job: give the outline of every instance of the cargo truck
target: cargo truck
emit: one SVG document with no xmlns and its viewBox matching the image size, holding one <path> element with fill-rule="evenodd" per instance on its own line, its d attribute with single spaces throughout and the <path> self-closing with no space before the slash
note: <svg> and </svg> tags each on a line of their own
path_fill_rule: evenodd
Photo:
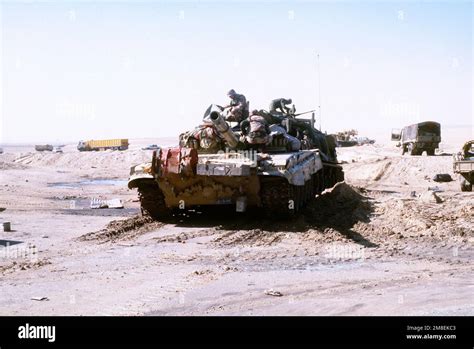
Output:
<svg viewBox="0 0 474 349">
<path fill-rule="evenodd" d="M 53 151 L 53 146 L 49 144 L 44 144 L 46 145 L 35 145 L 35 150 L 38 151 Z"/>
<path fill-rule="evenodd" d="M 428 155 L 434 155 L 436 149 L 441 141 L 441 128 L 439 123 L 431 121 L 428 121 L 404 127 L 401 131 L 397 130 L 392 130 L 392 141 L 400 141 L 399 145 L 402 150 L 402 155 L 408 152 L 411 155 L 421 155 L 425 150 Z"/>
<path fill-rule="evenodd" d="M 128 139 L 111 139 L 107 140 L 96 140 L 80 141 L 77 147 L 78 151 L 94 151 L 111 149 L 112 150 L 124 150 L 128 149 L 129 144 Z"/>
</svg>

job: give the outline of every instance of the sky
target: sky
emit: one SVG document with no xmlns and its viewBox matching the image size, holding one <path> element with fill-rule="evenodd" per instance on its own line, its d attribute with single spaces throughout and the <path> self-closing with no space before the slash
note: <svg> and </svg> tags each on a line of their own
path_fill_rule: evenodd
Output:
<svg viewBox="0 0 474 349">
<path fill-rule="evenodd" d="M 292 98 L 298 113 L 317 108 L 316 119 L 328 133 L 355 127 L 363 135 L 390 134 L 390 130 L 420 121 L 433 120 L 450 127 L 473 128 L 473 3 L 468 1 L 430 2 L 330 1 L 197 1 L 181 2 L 147 1 L 139 3 L 126 1 L 50 2 L 26 2 L 0 1 L 0 89 L 0 143 L 31 142 L 75 142 L 82 139 L 119 138 L 142 138 L 175 136 L 198 125 L 205 110 L 211 103 L 224 104 L 228 102 L 227 91 L 232 88 L 246 96 L 252 109 L 267 109 L 271 99 L 282 97 Z"/>
</svg>

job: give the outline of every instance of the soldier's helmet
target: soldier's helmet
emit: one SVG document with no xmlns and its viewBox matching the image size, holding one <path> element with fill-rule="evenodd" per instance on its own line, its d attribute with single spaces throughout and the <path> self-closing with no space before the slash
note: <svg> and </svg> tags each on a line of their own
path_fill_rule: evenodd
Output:
<svg viewBox="0 0 474 349">
<path fill-rule="evenodd" d="M 236 93 L 234 89 L 232 89 L 228 91 L 227 95 L 228 97 L 232 97 L 236 95 Z"/>
<path fill-rule="evenodd" d="M 292 99 L 290 97 L 288 100 L 288 103 L 292 103 Z"/>
</svg>

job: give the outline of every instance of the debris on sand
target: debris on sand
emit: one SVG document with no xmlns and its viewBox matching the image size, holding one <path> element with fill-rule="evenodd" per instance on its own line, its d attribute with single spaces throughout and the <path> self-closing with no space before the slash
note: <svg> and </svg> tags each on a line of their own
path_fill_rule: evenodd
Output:
<svg viewBox="0 0 474 349">
<path fill-rule="evenodd" d="M 453 181 L 453 180 L 450 174 L 444 173 L 442 174 L 437 174 L 433 177 L 433 181 L 438 182 L 449 182 Z"/>
<path fill-rule="evenodd" d="M 92 209 L 111 208 L 120 209 L 124 208 L 123 203 L 121 199 L 117 199 L 103 200 L 96 198 L 91 199 L 90 208 Z"/>
<path fill-rule="evenodd" d="M 267 295 L 278 297 L 282 297 L 284 295 L 281 292 L 273 290 L 274 289 L 268 289 L 270 290 L 265 290 L 264 294 L 265 293 Z"/>
<path fill-rule="evenodd" d="M 437 192 L 432 191 L 428 191 L 422 194 L 421 193 L 420 199 L 422 202 L 429 203 L 439 203 L 437 204 L 444 202 L 444 200 L 435 193 Z"/>
<path fill-rule="evenodd" d="M 39 260 L 32 262 L 34 261 L 24 261 L 18 262 L 14 261 L 10 264 L 6 265 L 0 265 L 0 274 L 4 275 L 4 274 L 18 271 L 31 270 L 37 269 L 42 267 L 48 265 L 52 264 L 50 260 L 46 258 L 44 258 Z"/>
<path fill-rule="evenodd" d="M 157 229 L 163 225 L 163 223 L 153 220 L 150 216 L 137 216 L 139 215 L 123 220 L 115 220 L 110 222 L 105 228 L 98 231 L 85 234 L 79 237 L 79 241 L 86 241 L 97 240 L 103 242 L 111 241 L 113 242 L 120 239 L 132 238 L 132 237 Z"/>
<path fill-rule="evenodd" d="M 315 222 L 321 227 L 342 227 L 349 228 L 359 221 L 368 221 L 368 216 L 371 210 L 370 204 L 365 196 L 361 195 L 360 190 L 349 185 L 343 182 L 337 184 L 332 188 L 327 190 L 321 195 L 316 198 L 306 209 L 304 213 L 305 219 L 309 222 Z"/>
<path fill-rule="evenodd" d="M 36 297 L 32 297 L 31 300 L 40 301 L 49 301 L 49 298 L 44 296 L 34 296 Z"/>
<path fill-rule="evenodd" d="M 392 162 L 391 161 L 387 161 L 387 162 L 383 164 L 376 174 L 373 179 L 375 181 L 379 181 L 385 176 L 388 171 L 388 170 L 392 164 Z"/>
<path fill-rule="evenodd" d="M 437 186 L 433 186 L 435 187 L 428 187 L 429 192 L 430 191 L 437 192 L 442 192 L 444 191 Z"/>
</svg>

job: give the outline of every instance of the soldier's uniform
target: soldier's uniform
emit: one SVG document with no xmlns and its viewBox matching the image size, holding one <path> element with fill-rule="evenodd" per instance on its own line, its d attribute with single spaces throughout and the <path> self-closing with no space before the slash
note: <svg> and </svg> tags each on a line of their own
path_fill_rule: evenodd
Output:
<svg viewBox="0 0 474 349">
<path fill-rule="evenodd" d="M 187 132 L 180 135 L 180 147 L 188 147 L 198 149 L 202 151 L 214 151 L 219 150 L 222 144 L 222 141 L 219 136 L 212 123 L 208 123 L 204 122 L 204 123 L 196 127 L 192 130 Z"/>
<path fill-rule="evenodd" d="M 289 147 L 288 145 L 288 150 L 293 151 L 297 151 L 301 149 L 301 141 L 297 138 L 288 134 L 285 128 L 284 128 L 279 125 L 274 124 L 269 127 L 271 137 L 282 136 L 287 140 Z"/>
<path fill-rule="evenodd" d="M 269 134 L 269 129 L 268 124 L 266 120 L 263 116 L 259 115 L 254 111 L 246 120 L 242 122 L 242 128 L 245 129 L 245 134 L 246 132 L 245 138 L 248 143 L 256 145 L 257 144 L 263 145 L 271 142 L 271 138 Z"/>
<path fill-rule="evenodd" d="M 229 121 L 240 122 L 248 117 L 249 113 L 247 101 L 244 95 L 240 94 L 237 94 L 234 90 L 230 90 L 228 95 L 231 100 L 230 105 L 230 109 L 228 115 L 225 120 Z"/>
<path fill-rule="evenodd" d="M 272 113 L 279 113 L 290 114 L 291 110 L 287 105 L 292 103 L 292 99 L 279 98 L 271 101 L 269 108 L 269 112 Z"/>
</svg>

